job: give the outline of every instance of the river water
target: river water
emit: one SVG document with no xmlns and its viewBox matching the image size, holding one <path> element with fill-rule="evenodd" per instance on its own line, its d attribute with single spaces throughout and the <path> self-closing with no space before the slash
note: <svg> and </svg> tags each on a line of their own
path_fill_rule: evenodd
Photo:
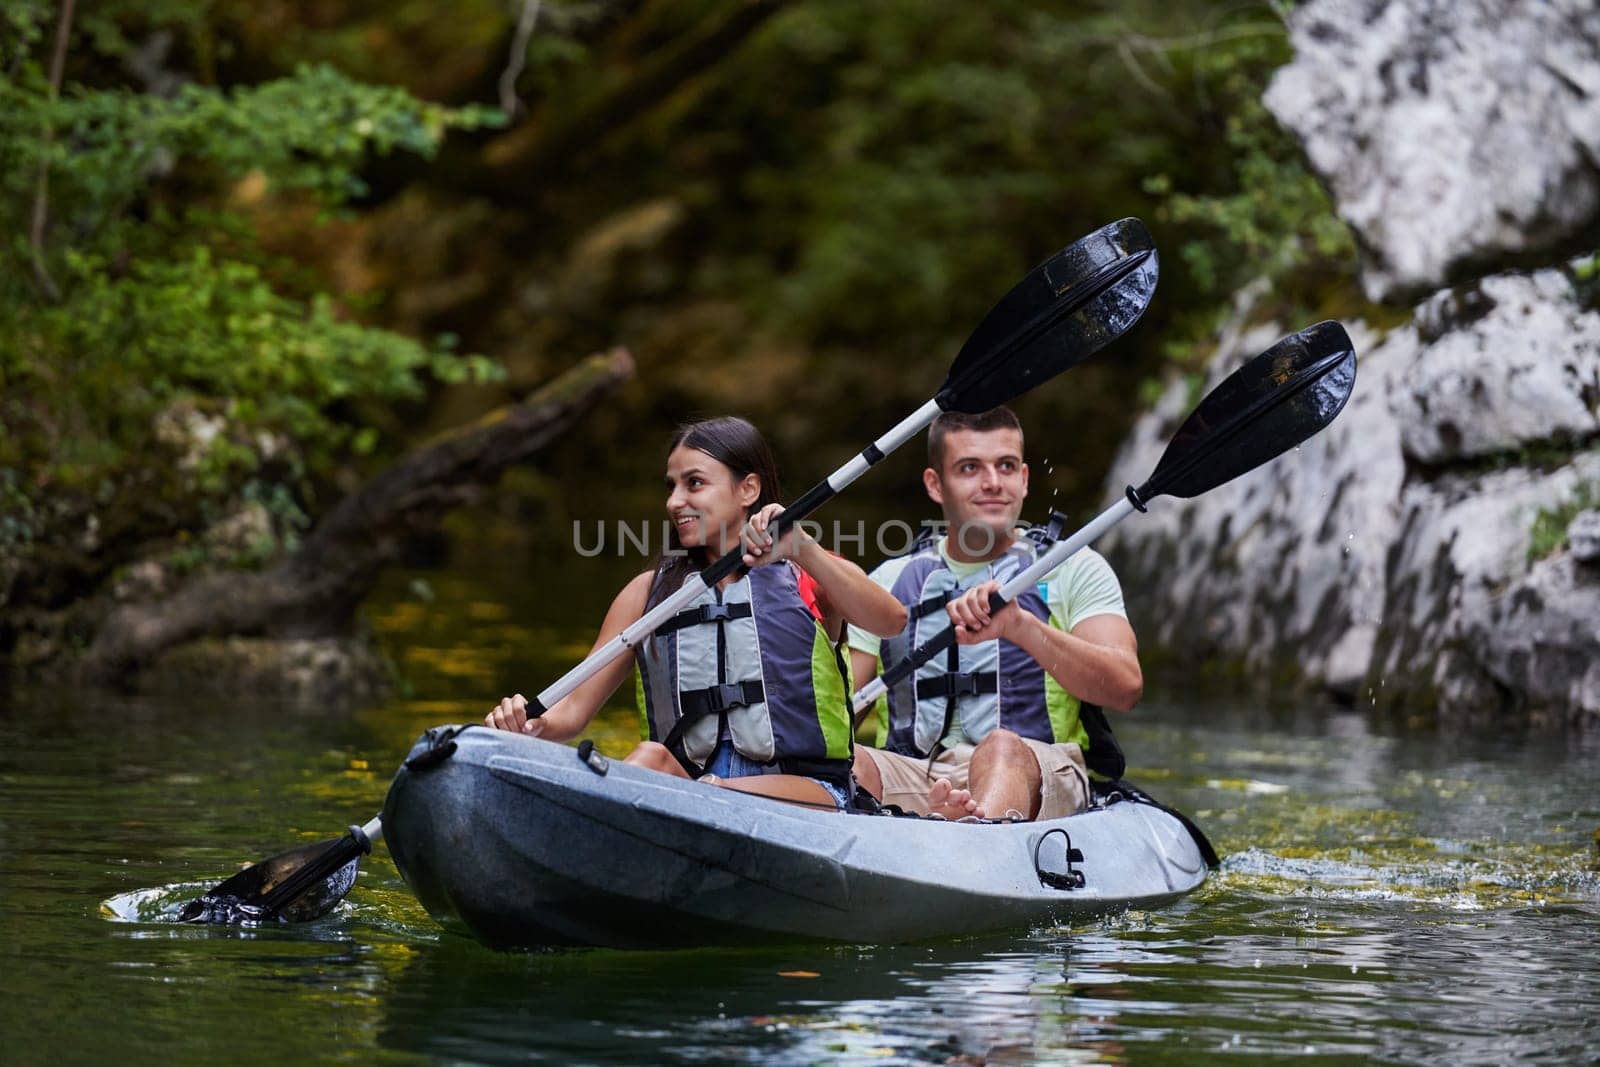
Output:
<svg viewBox="0 0 1600 1067">
<path fill-rule="evenodd" d="M 1148 1063 L 1300 1057 L 1404 1063 L 1600 1062 L 1600 737 L 1472 736 L 1381 720 L 1359 709 L 1153 694 L 1119 726 L 1137 783 L 1196 817 L 1225 858 L 1204 887 L 1176 905 L 1073 926 L 910 946 L 814 947 L 762 951 L 495 953 L 434 926 L 379 846 L 341 909 L 311 925 L 262 929 L 196 928 L 155 921 L 167 906 L 267 854 L 336 834 L 379 809 L 389 777 L 418 732 L 435 723 L 479 718 L 501 690 L 541 687 L 581 654 L 602 605 L 583 598 L 553 626 L 548 601 L 568 596 L 559 574 L 507 605 L 489 551 L 473 566 L 393 576 L 369 620 L 408 680 L 403 692 L 352 709 L 241 697 L 125 698 L 39 690 L 10 693 L 0 711 L 0 1054 L 4 1063 L 429 1062 L 452 1063 Z M 620 702 L 593 731 L 605 751 L 626 752 L 637 725 L 634 711 Z"/>
</svg>

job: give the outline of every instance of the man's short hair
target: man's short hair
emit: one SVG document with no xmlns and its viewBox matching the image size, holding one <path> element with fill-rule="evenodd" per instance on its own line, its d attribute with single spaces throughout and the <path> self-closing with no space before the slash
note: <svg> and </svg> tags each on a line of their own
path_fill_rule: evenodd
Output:
<svg viewBox="0 0 1600 1067">
<path fill-rule="evenodd" d="M 981 413 L 971 414 L 960 412 L 941 412 L 931 424 L 928 437 L 928 456 L 929 466 L 939 473 L 943 474 L 944 444 L 946 435 L 954 431 L 989 432 L 1004 429 L 1013 429 L 1022 434 L 1021 424 L 1014 412 L 1008 407 L 1001 405 Z"/>
</svg>

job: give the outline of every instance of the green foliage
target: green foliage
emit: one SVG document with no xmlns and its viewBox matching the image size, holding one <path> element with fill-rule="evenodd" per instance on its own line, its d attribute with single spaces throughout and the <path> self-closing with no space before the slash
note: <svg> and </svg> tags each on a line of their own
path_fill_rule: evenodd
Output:
<svg viewBox="0 0 1600 1067">
<path fill-rule="evenodd" d="M 1059 466 L 1051 484 L 1075 507 L 1100 492 L 1094 473 L 1117 447 L 1145 379 L 1162 379 L 1173 361 L 1189 370 L 1208 350 L 1235 287 L 1265 273 L 1273 283 L 1260 312 L 1294 318 L 1302 306 L 1339 314 L 1355 267 L 1350 244 L 1289 139 L 1258 104 L 1272 72 L 1290 57 L 1285 28 L 1272 4 L 1205 0 L 1091 0 L 1085 4 L 1028 0 L 881 0 L 794 5 L 683 101 L 607 147 L 606 166 L 628 174 L 627 189 L 600 187 L 607 197 L 666 195 L 687 203 L 696 251 L 688 296 L 740 309 L 739 327 L 806 352 L 806 376 L 794 390 L 741 401 L 763 425 L 784 424 L 798 404 L 820 414 L 789 434 L 801 455 L 875 406 L 874 419 L 916 402 L 970 330 L 1018 277 L 1069 240 L 1124 215 L 1145 219 L 1163 252 L 1161 289 L 1140 327 L 1110 361 L 1075 372 L 1073 389 L 1037 391 L 1020 401 L 1029 424 L 1071 426 L 1075 462 Z M 737 354 L 717 366 L 731 381 L 751 381 L 760 368 L 741 371 Z M 769 348 L 740 337 L 727 346 L 753 360 Z M 926 506 L 912 483 L 897 506 Z M 677 413 L 701 396 L 668 398 Z"/>
<path fill-rule="evenodd" d="M 1183 229 L 1189 236 L 1178 249 L 1202 304 L 1185 329 L 1178 330 L 1166 348 L 1179 355 L 1210 334 L 1227 310 L 1226 298 L 1257 279 L 1264 279 L 1290 319 L 1306 319 L 1331 278 L 1353 279 L 1356 251 L 1352 234 L 1335 213 L 1326 190 L 1304 164 L 1297 144 L 1264 107 L 1260 97 L 1270 71 L 1286 59 L 1286 42 L 1277 33 L 1244 33 L 1225 45 L 1198 46 L 1193 58 L 1195 77 L 1210 88 L 1210 106 L 1220 127 L 1231 177 L 1221 189 L 1204 187 L 1188 174 L 1164 171 L 1144 179 L 1144 190 L 1162 201 L 1156 217 Z"/>
<path fill-rule="evenodd" d="M 348 449 L 371 450 L 370 428 L 329 416 L 329 406 L 357 397 L 389 401 L 418 397 L 428 376 L 454 381 L 489 369 L 483 361 L 461 359 L 406 338 L 340 319 L 326 295 L 304 303 L 279 296 L 257 265 L 219 259 L 201 245 L 164 260 L 137 260 L 118 274 L 99 258 L 72 253 L 63 279 L 70 296 L 63 304 L 40 306 L 29 321 L 43 348 L 61 354 L 48 373 L 38 366 L 20 366 L 19 383 L 76 384 L 77 414 L 89 418 L 114 411 L 123 431 L 97 441 L 93 426 L 81 424 L 55 444 L 53 463 L 90 468 L 101 449 L 130 433 L 137 444 L 138 425 L 181 402 L 222 417 L 229 432 L 213 437 L 195 461 L 198 489 L 223 495 L 259 465 L 264 441 L 267 449 L 288 447 L 314 471 L 324 470 Z M 63 366 L 73 373 L 63 383 Z"/>
<path fill-rule="evenodd" d="M 1586 257 L 1579 257 L 1570 264 L 1569 271 L 1578 301 L 1583 305 L 1593 309 L 1600 309 L 1600 250 Z"/>
<path fill-rule="evenodd" d="M 1568 544 L 1568 528 L 1573 519 L 1582 512 L 1600 507 L 1600 485 L 1585 483 L 1579 485 L 1574 493 L 1566 502 L 1551 510 L 1541 509 L 1536 515 L 1531 527 L 1527 557 L 1530 563 L 1548 557 Z"/>
<path fill-rule="evenodd" d="M 1326 191 L 1298 160 L 1295 148 L 1257 99 L 1244 95 L 1226 121 L 1227 143 L 1235 151 L 1239 190 L 1225 195 L 1194 195 L 1176 191 L 1172 178 L 1161 174 L 1146 181 L 1146 190 L 1165 199 L 1161 217 L 1179 224 L 1201 224 L 1213 230 L 1212 240 L 1193 240 L 1182 246 L 1182 254 L 1199 288 L 1220 295 L 1233 290 L 1252 275 L 1278 281 L 1308 263 L 1347 259 L 1355 253 L 1349 229 L 1334 215 Z"/>
<path fill-rule="evenodd" d="M 57 508 L 63 523 L 116 499 L 149 515 L 124 522 L 132 530 L 198 522 L 250 500 L 264 506 L 281 530 L 303 528 L 310 488 L 350 458 L 374 451 L 382 437 L 374 417 L 395 403 L 420 398 L 429 383 L 491 379 L 498 369 L 483 357 L 457 355 L 453 336 L 429 343 L 360 323 L 298 270 L 262 252 L 255 242 L 253 204 L 310 205 L 326 213 L 367 192 L 361 174 L 372 158 L 397 151 L 431 157 L 449 131 L 496 124 L 498 112 L 425 103 L 394 87 L 359 84 L 328 65 L 304 66 L 287 76 L 229 90 L 188 83 L 163 96 L 119 85 L 113 60 L 132 51 L 126 31 L 160 26 L 195 33 L 205 10 L 186 4 L 100 5 L 75 26 L 69 71 L 84 76 L 51 91 L 44 52 L 54 35 L 55 5 L 6 0 L 0 19 L 14 50 L 5 57 L 14 76 L 0 82 L 0 228 L 11 235 L 0 248 L 0 457 L 8 543 L 51 494 L 78 494 L 76 508 Z M 49 220 L 40 242 L 32 240 L 31 221 L 41 207 Z"/>
<path fill-rule="evenodd" d="M 15 553 L 34 539 L 37 521 L 32 501 L 18 486 L 18 471 L 0 466 L 0 553 Z"/>
<path fill-rule="evenodd" d="M 750 46 L 701 112 L 701 125 L 749 131 L 749 165 L 736 187 L 717 186 L 715 203 L 742 208 L 718 226 L 741 234 L 714 245 L 752 250 L 742 265 L 722 261 L 700 274 L 706 288 L 736 290 L 781 332 L 821 345 L 879 344 L 889 335 L 911 352 L 938 344 L 958 325 L 976 322 L 1011 280 L 1068 239 L 1124 214 L 1150 221 L 1164 250 L 1163 297 L 1152 311 L 1181 351 L 1208 335 L 1233 290 L 1263 274 L 1296 301 L 1315 302 L 1314 289 L 1354 273 L 1354 244 L 1295 147 L 1258 101 L 1271 72 L 1289 57 L 1287 38 L 1275 5 L 1143 0 L 1072 5 L 1003 0 L 977 5 L 947 0 L 886 0 L 877 4 L 803 4 L 778 21 L 771 35 Z M 746 162 L 714 134 L 681 126 L 672 132 L 685 148 L 727 162 Z M 750 94 L 757 71 L 777 94 Z M 785 264 L 779 281 L 770 277 L 773 261 Z"/>
<path fill-rule="evenodd" d="M 498 114 L 481 108 L 452 110 L 417 102 L 399 89 L 357 84 L 329 67 L 302 68 L 290 77 L 230 92 L 186 84 L 169 100 L 124 89 L 94 90 L 70 86 L 60 99 L 50 100 L 37 70 L 29 78 L 0 84 L 0 135 L 17 164 L 3 173 L 12 212 L 32 200 L 39 166 L 48 165 L 53 215 L 74 227 L 75 244 L 128 220 L 126 213 L 143 198 L 160 195 L 159 183 L 183 164 L 206 166 L 203 178 L 218 183 L 257 172 L 280 191 L 306 191 L 333 205 L 366 192 L 357 170 L 371 153 L 382 154 L 398 149 L 429 156 L 448 129 L 486 125 Z"/>
<path fill-rule="evenodd" d="M 495 100 L 519 6 L 498 0 L 339 0 L 262 5 L 236 0 L 104 0 L 79 11 L 59 96 L 45 82 L 59 8 L 41 0 L 0 0 L 0 228 L 0 462 L 21 500 L 73 497 L 81 510 L 137 502 L 163 531 L 227 519 L 254 492 L 283 540 L 315 510 L 314 487 L 386 444 L 429 386 L 493 373 L 460 349 L 505 352 L 526 379 L 574 352 L 625 341 L 638 351 L 649 383 L 608 416 L 631 435 L 714 405 L 735 405 L 769 427 L 788 457 L 836 447 L 836 435 L 917 403 L 962 339 L 1012 281 L 1068 240 L 1125 214 L 1145 218 L 1164 252 L 1160 297 L 1119 356 L 1076 373 L 1074 388 L 1028 397 L 1024 418 L 1070 429 L 1074 463 L 1057 466 L 1051 490 L 1085 495 L 1132 414 L 1138 383 L 1195 349 L 1240 283 L 1266 274 L 1277 307 L 1317 304 L 1350 273 L 1349 241 L 1258 95 L 1289 51 L 1276 4 L 1203 0 L 818 0 L 786 5 L 755 34 L 630 99 L 630 80 L 694 36 L 749 12 L 742 0 L 617 5 L 545 0 L 516 87 L 532 118 L 506 137 L 450 137 L 493 125 L 496 113 L 420 100 Z M 516 172 L 519 148 L 575 112 L 597 117 L 534 169 Z M 635 454 L 568 456 L 573 484 L 638 477 Z M 660 227 L 607 231 L 621 212 L 665 203 Z M 362 278 L 363 302 L 326 294 L 328 268 Z M 33 208 L 48 207 L 43 246 L 30 241 Z M 35 506 L 30 529 L 69 512 Z M 622 106 L 585 111 L 620 90 Z M 904 506 L 924 505 L 912 481 Z M 373 327 L 402 321 L 410 336 Z M 444 149 L 437 169 L 415 165 Z"/>
</svg>

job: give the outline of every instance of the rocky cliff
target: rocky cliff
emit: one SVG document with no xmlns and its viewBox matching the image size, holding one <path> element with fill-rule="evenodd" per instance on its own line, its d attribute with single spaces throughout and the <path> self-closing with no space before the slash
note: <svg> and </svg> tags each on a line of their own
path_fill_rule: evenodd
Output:
<svg viewBox="0 0 1600 1067">
<path fill-rule="evenodd" d="M 1600 724 L 1600 388 L 1600 318 L 1596 221 L 1600 216 L 1600 6 L 1591 1 L 1312 0 L 1290 16 L 1295 59 L 1276 75 L 1265 97 L 1274 115 L 1298 136 L 1363 248 L 1362 285 L 1374 299 L 1412 303 L 1409 321 L 1385 332 L 1348 322 L 1359 352 L 1358 386 L 1348 409 L 1328 431 L 1264 469 L 1194 501 L 1166 501 L 1125 524 L 1103 546 L 1119 566 L 1142 637 L 1188 663 L 1232 664 L 1263 680 L 1320 687 L 1351 701 L 1436 709 L 1441 720 Z M 1111 475 L 1112 489 L 1143 479 L 1194 397 L 1176 381 L 1127 442 Z M 1299 323 L 1261 323 L 1247 291 L 1211 362 L 1210 383 Z"/>
</svg>

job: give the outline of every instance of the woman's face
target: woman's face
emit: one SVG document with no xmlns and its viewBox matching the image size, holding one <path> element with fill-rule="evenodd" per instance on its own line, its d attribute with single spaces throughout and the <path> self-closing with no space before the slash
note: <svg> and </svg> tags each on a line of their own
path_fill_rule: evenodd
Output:
<svg viewBox="0 0 1600 1067">
<path fill-rule="evenodd" d="M 760 496 L 760 478 L 752 473 L 739 480 L 730 468 L 705 452 L 681 444 L 669 454 L 665 479 L 668 491 L 666 510 L 684 548 L 705 547 L 720 556 L 735 546 L 748 509 Z"/>
</svg>

